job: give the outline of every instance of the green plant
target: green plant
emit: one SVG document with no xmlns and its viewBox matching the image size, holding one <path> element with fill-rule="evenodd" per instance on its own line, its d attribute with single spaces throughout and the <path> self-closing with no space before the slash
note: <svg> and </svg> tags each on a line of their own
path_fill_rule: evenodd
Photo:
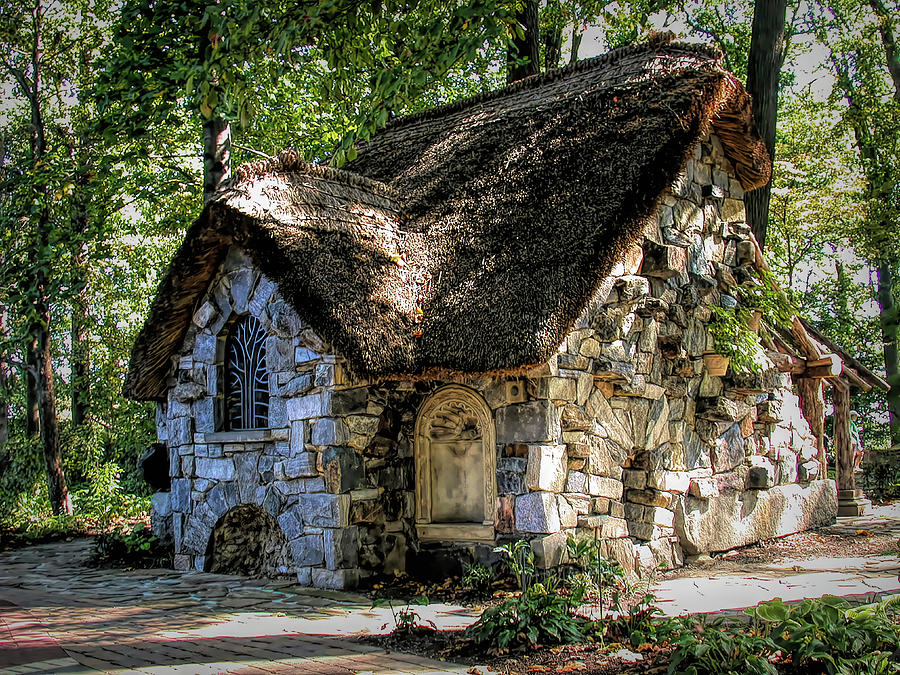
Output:
<svg viewBox="0 0 900 675">
<path fill-rule="evenodd" d="M 605 595 L 609 598 L 613 609 L 620 610 L 620 592 L 627 589 L 627 578 L 624 570 L 617 561 L 604 558 L 600 553 L 601 541 L 592 539 L 576 540 L 571 536 L 567 540 L 567 552 L 569 559 L 580 571 L 568 577 L 567 581 L 570 592 L 580 605 L 584 600 L 597 600 L 602 618 Z"/>
<path fill-rule="evenodd" d="M 391 612 L 394 625 L 393 633 L 400 635 L 416 635 L 436 631 L 436 625 L 430 620 L 423 621 L 422 617 L 412 607 L 413 603 L 420 606 L 425 606 L 429 604 L 429 598 L 423 594 L 413 598 L 409 603 L 405 603 L 403 607 L 396 609 L 392 600 L 383 598 L 376 599 L 373 603 L 373 608 L 387 605 Z M 382 629 L 386 628 L 389 624 L 382 625 Z"/>
<path fill-rule="evenodd" d="M 514 543 L 497 546 L 492 550 L 503 555 L 501 559 L 508 568 L 515 579 L 520 591 L 525 592 L 533 581 L 535 572 L 534 563 L 534 552 L 528 542 L 524 540 L 519 540 Z"/>
<path fill-rule="evenodd" d="M 162 545 L 160 541 L 144 523 L 139 523 L 129 531 L 124 528 L 117 528 L 100 534 L 97 538 L 91 560 L 96 564 L 125 564 L 137 567 L 148 567 L 171 566 L 172 554 L 168 547 Z"/>
<path fill-rule="evenodd" d="M 520 594 L 484 611 L 478 621 L 467 629 L 467 634 L 480 644 L 485 644 L 500 653 L 515 648 L 533 648 L 538 645 L 569 643 L 577 642 L 584 639 L 583 620 L 576 616 L 569 596 L 554 586 L 552 578 L 541 582 L 533 583 Z"/>
<path fill-rule="evenodd" d="M 892 621 L 891 613 L 900 603 L 900 596 L 852 609 L 846 600 L 832 595 L 816 599 L 807 599 L 796 605 L 788 605 L 778 598 L 745 611 L 756 620 L 762 632 L 771 637 L 777 649 L 790 656 L 791 666 L 797 672 L 823 672 L 845 675 L 873 675 L 885 673 L 900 673 L 900 664 L 889 660 L 900 639 L 900 627 Z"/>
<path fill-rule="evenodd" d="M 690 617 L 673 620 L 670 626 L 669 642 L 673 649 L 667 674 L 671 675 L 675 673 L 687 675 L 774 675 L 777 671 L 775 666 L 767 657 L 777 649 L 771 640 L 754 632 L 743 631 L 734 627 L 724 626 L 721 619 L 707 624 L 702 618 L 698 621 Z"/>
<path fill-rule="evenodd" d="M 495 574 L 493 568 L 479 564 L 466 564 L 464 568 L 464 572 L 461 579 L 463 585 L 477 593 L 484 595 L 490 593 L 495 578 Z"/>
</svg>

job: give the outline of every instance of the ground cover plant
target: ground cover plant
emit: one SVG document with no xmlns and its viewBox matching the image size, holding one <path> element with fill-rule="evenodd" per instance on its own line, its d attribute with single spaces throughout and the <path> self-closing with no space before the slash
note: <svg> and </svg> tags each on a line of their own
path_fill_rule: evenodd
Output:
<svg viewBox="0 0 900 675">
<path fill-rule="evenodd" d="M 650 594 L 631 592 L 620 569 L 600 556 L 591 542 L 568 541 L 569 565 L 548 574 L 535 569 L 533 552 L 524 540 L 498 547 L 502 570 L 515 581 L 516 591 L 496 593 L 486 600 L 480 618 L 465 631 L 441 631 L 422 626 L 416 611 L 395 613 L 395 628 L 390 634 L 366 639 L 386 647 L 474 665 L 471 671 L 486 674 L 485 663 L 495 672 L 658 673 L 696 675 L 879 675 L 900 672 L 900 596 L 854 608 L 846 600 L 831 596 L 789 604 L 777 599 L 746 610 L 742 618 L 709 620 L 705 617 L 662 618 Z"/>
</svg>

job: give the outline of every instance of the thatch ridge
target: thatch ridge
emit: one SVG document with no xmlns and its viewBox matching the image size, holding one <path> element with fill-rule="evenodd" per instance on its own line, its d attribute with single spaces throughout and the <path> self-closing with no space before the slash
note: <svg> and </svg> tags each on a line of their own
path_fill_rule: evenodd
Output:
<svg viewBox="0 0 900 675">
<path fill-rule="evenodd" d="M 404 116 L 396 117 L 389 120 L 381 131 L 386 131 L 453 113 L 530 89 L 538 88 L 567 77 L 572 74 L 612 65 L 626 57 L 647 52 L 648 48 L 672 54 L 683 53 L 706 58 L 719 62 L 723 59 L 723 52 L 713 45 L 690 43 L 677 40 L 674 33 L 653 31 L 646 42 L 622 46 L 609 52 L 585 59 L 513 82 L 496 90 L 484 92 L 469 97 Z"/>
</svg>

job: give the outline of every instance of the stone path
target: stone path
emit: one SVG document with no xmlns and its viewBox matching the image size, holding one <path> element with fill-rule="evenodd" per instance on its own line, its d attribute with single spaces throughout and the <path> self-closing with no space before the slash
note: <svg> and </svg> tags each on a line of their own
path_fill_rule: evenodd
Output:
<svg viewBox="0 0 900 675">
<path fill-rule="evenodd" d="M 347 636 L 378 631 L 392 622 L 389 608 L 374 608 L 363 595 L 302 588 L 289 581 L 252 580 L 237 576 L 163 570 L 97 570 L 84 566 L 91 542 L 79 540 L 42 545 L 0 554 L 0 673 L 248 673 L 304 673 L 322 675 L 357 673 L 466 673 L 467 667 L 382 650 L 354 642 Z M 666 615 L 737 609 L 779 596 L 786 600 L 835 594 L 863 600 L 880 594 L 900 592 L 900 562 L 895 555 L 869 558 L 797 560 L 755 567 L 747 573 L 680 577 L 659 582 L 651 588 Z M 828 529 L 852 533 L 861 528 L 900 536 L 900 506 L 876 509 L 872 516 L 842 520 Z M 416 608 L 420 615 L 443 628 L 460 628 L 473 622 L 477 613 L 463 607 L 434 604 Z"/>
</svg>

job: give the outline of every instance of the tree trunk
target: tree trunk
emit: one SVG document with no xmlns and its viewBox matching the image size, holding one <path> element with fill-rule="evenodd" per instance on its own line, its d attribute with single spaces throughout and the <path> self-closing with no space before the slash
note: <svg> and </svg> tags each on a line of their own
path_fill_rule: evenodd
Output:
<svg viewBox="0 0 900 675">
<path fill-rule="evenodd" d="M 9 383 L 9 377 L 6 362 L 0 359 L 0 447 L 4 446 L 8 441 L 9 437 L 9 403 L 8 399 Z M 5 452 L 0 450 L 0 458 L 1 460 Z M 2 462 L 0 462 L 0 472 L 2 472 Z M 0 357 L 4 355 L 0 353 Z"/>
<path fill-rule="evenodd" d="M 758 131 L 766 146 L 770 160 L 774 160 L 775 150 L 775 137 L 780 73 L 784 57 L 786 0 L 757 0 L 754 7 L 748 65 L 747 89 L 752 98 L 752 115 Z M 748 222 L 761 248 L 765 246 L 771 188 L 771 180 L 767 185 L 747 193 L 745 200 Z"/>
<path fill-rule="evenodd" d="M 71 379 L 70 386 L 72 421 L 74 426 L 80 426 L 85 422 L 89 408 L 90 394 L 90 324 L 87 293 L 87 266 L 88 248 L 83 239 L 87 229 L 87 215 L 79 193 L 73 206 L 71 222 L 74 239 L 71 255 L 71 283 L 72 299 L 70 332 L 71 344 Z M 80 191 L 84 189 L 83 175 L 79 171 L 79 178 L 76 189 Z"/>
<path fill-rule="evenodd" d="M 546 32 L 541 33 L 541 39 L 544 49 L 544 70 L 548 71 L 560 66 L 562 47 L 563 25 L 561 18 L 561 9 L 559 0 L 548 0 L 547 7 L 552 10 L 553 16 L 553 20 Z"/>
<path fill-rule="evenodd" d="M 37 370 L 37 362 L 34 356 L 36 349 L 35 345 L 29 339 L 28 349 L 25 360 L 28 369 L 23 374 L 22 381 L 25 386 L 25 429 L 27 438 L 34 439 L 38 437 L 40 430 L 40 413 L 38 403 L 38 392 L 37 381 L 34 374 Z"/>
<path fill-rule="evenodd" d="M 540 72 L 539 51 L 539 36 L 538 4 L 537 0 L 525 0 L 516 13 L 516 22 L 524 32 L 521 37 L 515 32 L 509 46 L 507 64 L 507 83 L 511 83 Z"/>
<path fill-rule="evenodd" d="M 569 63 L 572 64 L 576 63 L 579 59 L 579 49 L 583 38 L 583 34 L 578 32 L 578 23 L 572 29 L 570 58 Z"/>
<path fill-rule="evenodd" d="M 230 177 L 231 171 L 231 131 L 229 122 L 219 117 L 214 117 L 205 121 L 203 125 L 204 189 L 204 203 L 208 202 L 222 183 Z"/>
<path fill-rule="evenodd" d="M 797 382 L 797 390 L 801 405 L 801 411 L 804 417 L 808 422 L 816 442 L 818 453 L 817 457 L 820 465 L 820 476 L 823 478 L 827 477 L 827 461 L 824 437 L 825 406 L 823 390 L 824 386 L 821 378 L 798 377 Z"/>
<path fill-rule="evenodd" d="M 877 295 L 880 308 L 880 323 L 882 335 L 885 370 L 890 389 L 886 395 L 890 417 L 890 433 L 892 445 L 900 444 L 900 352 L 898 352 L 898 313 L 900 309 L 897 305 L 895 287 L 895 264 L 893 260 L 878 259 L 877 264 Z"/>
<path fill-rule="evenodd" d="M 836 461 L 836 474 L 839 499 L 842 493 L 851 493 L 856 490 L 853 451 L 850 438 L 850 408 L 849 389 L 844 385 L 835 381 L 832 390 L 832 398 L 834 410 L 833 425 L 834 442 Z"/>
</svg>

